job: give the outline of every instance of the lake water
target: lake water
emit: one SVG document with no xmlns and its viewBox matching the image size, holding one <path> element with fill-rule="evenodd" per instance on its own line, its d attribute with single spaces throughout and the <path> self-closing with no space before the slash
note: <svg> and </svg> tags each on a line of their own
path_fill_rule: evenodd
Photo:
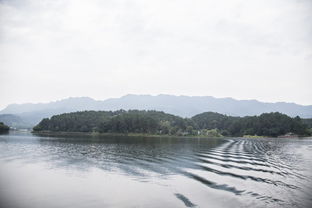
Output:
<svg viewBox="0 0 312 208">
<path fill-rule="evenodd" d="M 258 139 L 230 138 L 226 139 L 162 138 L 110 137 L 66 137 L 42 137 L 33 135 L 28 132 L 12 132 L 7 135 L 0 135 L 0 206 L 8 208 L 45 208 L 84 207 L 88 208 L 97 207 L 225 207 L 307 207 L 312 204 L 312 139 L 278 139 L 274 138 Z"/>
</svg>

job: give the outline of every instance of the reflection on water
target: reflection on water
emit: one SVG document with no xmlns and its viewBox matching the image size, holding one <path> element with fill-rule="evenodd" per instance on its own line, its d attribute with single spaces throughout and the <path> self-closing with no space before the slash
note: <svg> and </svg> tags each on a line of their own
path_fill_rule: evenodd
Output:
<svg viewBox="0 0 312 208">
<path fill-rule="evenodd" d="M 1 205 L 7 207 L 148 207 L 306 207 L 312 203 L 311 188 L 312 139 L 244 139 L 240 138 L 218 139 L 119 137 L 62 137 L 43 137 L 35 136 L 30 133 L 12 133 L 8 135 L 0 135 L 0 195 Z"/>
</svg>

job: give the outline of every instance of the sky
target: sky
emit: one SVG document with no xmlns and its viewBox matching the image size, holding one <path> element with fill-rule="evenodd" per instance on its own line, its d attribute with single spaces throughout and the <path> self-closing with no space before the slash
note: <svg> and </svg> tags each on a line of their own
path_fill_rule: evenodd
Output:
<svg viewBox="0 0 312 208">
<path fill-rule="evenodd" d="M 232 97 L 238 99 L 255 99 L 267 102 L 285 101 L 312 106 L 312 1 L 308 0 L 161 0 L 154 1 L 134 0 L 0 0 L 0 110 L 11 103 L 48 102 L 70 97 L 87 96 L 99 100 L 131 94 L 162 94 L 225 97 Z"/>
</svg>

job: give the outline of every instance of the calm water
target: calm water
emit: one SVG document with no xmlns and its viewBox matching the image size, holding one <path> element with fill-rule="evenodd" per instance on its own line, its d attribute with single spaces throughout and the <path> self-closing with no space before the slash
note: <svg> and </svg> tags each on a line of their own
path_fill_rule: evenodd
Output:
<svg viewBox="0 0 312 208">
<path fill-rule="evenodd" d="M 1 207 L 41 208 L 46 207 L 56 208 L 74 207 L 171 207 L 307 207 L 312 204 L 312 139 L 244 139 L 240 138 L 222 139 L 192 139 L 115 137 L 89 138 L 38 137 L 26 132 L 22 133 L 12 132 L 8 135 L 0 135 L 0 197 Z"/>
</svg>

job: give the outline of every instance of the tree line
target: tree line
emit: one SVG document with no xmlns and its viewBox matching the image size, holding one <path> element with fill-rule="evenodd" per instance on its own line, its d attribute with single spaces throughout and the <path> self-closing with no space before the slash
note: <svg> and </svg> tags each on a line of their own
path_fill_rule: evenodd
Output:
<svg viewBox="0 0 312 208">
<path fill-rule="evenodd" d="M 159 111 L 131 110 L 120 110 L 116 111 L 85 111 L 62 114 L 43 119 L 38 125 L 33 128 L 34 131 L 80 132 L 120 133 L 126 134 L 131 133 L 157 134 L 162 135 L 182 135 L 235 136 L 253 135 L 264 136 L 271 136 L 275 137 L 281 135 L 291 132 L 300 135 L 309 135 L 311 134 L 306 123 L 299 117 L 292 118 L 286 115 L 277 112 L 273 113 L 264 113 L 258 116 L 234 117 L 212 112 L 207 112 L 196 115 L 191 118 L 184 118 Z"/>
</svg>

